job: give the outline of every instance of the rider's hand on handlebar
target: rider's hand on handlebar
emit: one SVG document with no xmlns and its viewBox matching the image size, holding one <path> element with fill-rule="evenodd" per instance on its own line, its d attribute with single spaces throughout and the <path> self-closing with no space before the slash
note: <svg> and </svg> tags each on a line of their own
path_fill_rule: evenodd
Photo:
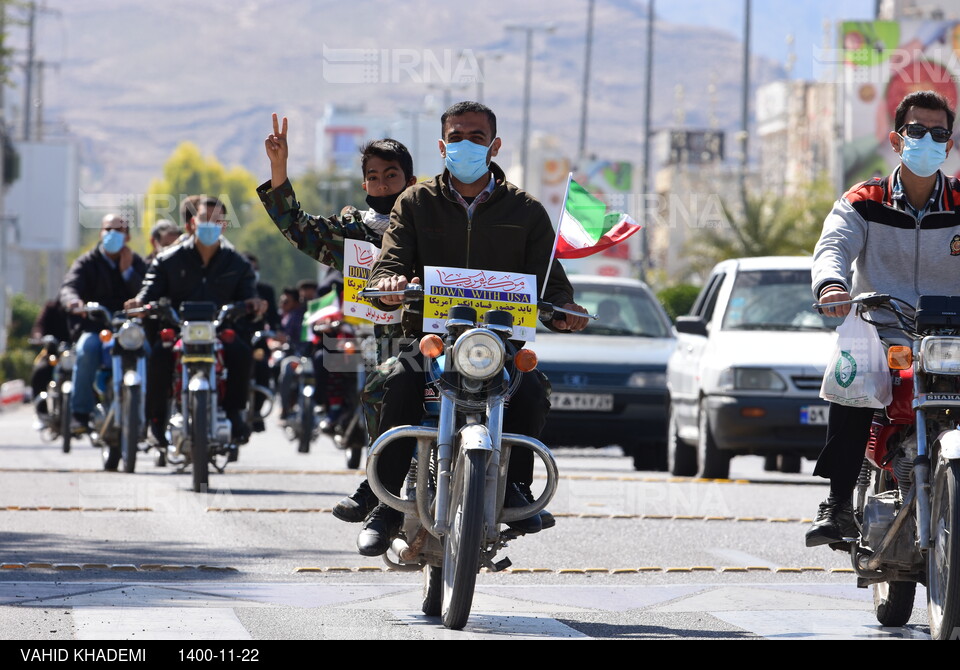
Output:
<svg viewBox="0 0 960 670">
<path fill-rule="evenodd" d="M 394 275 L 394 276 L 382 279 L 378 283 L 374 290 L 385 291 L 403 291 L 407 286 L 408 282 L 406 276 L 400 275 Z M 401 295 L 395 296 L 384 296 L 379 299 L 386 305 L 398 305 L 402 303 L 405 298 Z M 415 277 L 408 283 L 413 284 L 420 284 L 420 279 Z"/>
<path fill-rule="evenodd" d="M 582 330 L 588 325 L 589 321 L 588 316 L 580 317 L 557 312 L 558 318 L 554 318 L 554 325 L 560 330 L 572 332 L 577 332 Z M 578 304 L 572 303 L 562 304 L 562 308 L 587 314 L 587 310 Z"/>
<path fill-rule="evenodd" d="M 827 289 L 827 291 L 820 299 L 820 304 L 827 303 L 848 301 L 852 298 L 849 293 L 839 288 Z M 827 307 L 821 307 L 821 310 L 824 315 L 832 317 L 846 317 L 849 313 L 851 309 L 851 304 L 844 304 L 833 308 Z"/>
<path fill-rule="evenodd" d="M 80 314 L 84 313 L 85 309 L 85 304 L 83 300 L 77 299 L 72 299 L 66 306 L 66 311 L 71 314 Z"/>
<path fill-rule="evenodd" d="M 132 310 L 137 309 L 142 307 L 144 305 L 138 299 L 133 298 L 124 302 L 123 306 L 125 310 Z"/>
</svg>

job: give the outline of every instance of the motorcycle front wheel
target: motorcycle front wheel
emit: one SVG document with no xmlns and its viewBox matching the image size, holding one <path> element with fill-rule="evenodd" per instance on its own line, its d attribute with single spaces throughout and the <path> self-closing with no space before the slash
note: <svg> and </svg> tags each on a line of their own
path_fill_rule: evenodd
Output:
<svg viewBox="0 0 960 670">
<path fill-rule="evenodd" d="M 140 429 L 140 404 L 141 390 L 139 386 L 124 386 L 121 391 L 121 454 L 124 472 L 131 473 L 135 471 Z"/>
<path fill-rule="evenodd" d="M 70 453 L 71 447 L 72 435 L 70 423 L 71 413 L 69 409 L 70 405 L 70 396 L 62 393 L 58 401 L 60 414 L 59 415 L 60 422 L 59 427 L 62 440 L 62 449 L 63 453 Z"/>
<path fill-rule="evenodd" d="M 209 446 L 208 442 L 209 426 L 210 397 L 208 390 L 190 391 L 189 398 L 189 432 L 191 443 L 191 455 L 194 492 L 206 492 L 208 487 L 209 469 Z"/>
<path fill-rule="evenodd" d="M 453 495 L 449 517 L 450 531 L 443 541 L 443 595 L 442 618 L 445 627 L 453 629 L 463 629 L 469 616 L 479 567 L 479 559 L 483 534 L 483 514 L 486 460 L 484 452 L 468 451 L 461 460 L 459 495 Z"/>
<path fill-rule="evenodd" d="M 933 548 L 928 552 L 927 572 L 928 613 L 931 638 L 940 640 L 951 639 L 960 624 L 960 571 L 956 565 L 960 557 L 960 462 L 951 461 L 938 463 L 935 470 L 931 509 Z"/>
<path fill-rule="evenodd" d="M 315 407 L 313 398 L 305 395 L 301 395 L 300 400 L 300 416 L 298 442 L 298 453 L 309 453 L 315 424 Z"/>
</svg>

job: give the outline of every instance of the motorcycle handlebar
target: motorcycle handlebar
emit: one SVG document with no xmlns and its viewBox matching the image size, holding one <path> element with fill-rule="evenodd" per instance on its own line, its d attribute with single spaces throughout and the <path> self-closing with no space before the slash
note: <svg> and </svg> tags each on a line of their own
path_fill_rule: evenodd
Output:
<svg viewBox="0 0 960 670">
<path fill-rule="evenodd" d="M 404 290 L 390 291 L 383 291 L 363 288 L 359 293 L 362 298 L 375 298 L 389 296 L 403 296 L 405 304 L 423 299 L 423 287 L 419 284 L 410 284 Z M 593 320 L 598 320 L 598 315 L 575 311 L 561 307 L 547 301 L 541 300 L 536 304 L 542 320 L 550 320 L 557 313 L 567 314 L 575 316 L 586 317 Z"/>
</svg>

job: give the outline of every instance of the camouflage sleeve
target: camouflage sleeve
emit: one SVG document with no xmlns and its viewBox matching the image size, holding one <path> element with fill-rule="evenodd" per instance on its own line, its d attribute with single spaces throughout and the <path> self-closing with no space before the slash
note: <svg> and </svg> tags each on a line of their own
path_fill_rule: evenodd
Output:
<svg viewBox="0 0 960 670">
<path fill-rule="evenodd" d="M 277 188 L 272 190 L 269 180 L 257 188 L 257 192 L 268 214 L 276 226 L 292 245 L 305 254 L 325 265 L 332 267 L 342 272 L 344 263 L 344 238 L 365 239 L 361 215 L 353 208 L 349 215 L 322 217 L 308 214 L 302 211 L 289 180 Z"/>
</svg>

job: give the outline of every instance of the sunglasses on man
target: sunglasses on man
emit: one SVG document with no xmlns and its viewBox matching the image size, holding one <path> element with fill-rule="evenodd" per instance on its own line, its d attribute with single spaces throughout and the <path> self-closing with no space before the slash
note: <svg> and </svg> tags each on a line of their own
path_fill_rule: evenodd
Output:
<svg viewBox="0 0 960 670">
<path fill-rule="evenodd" d="M 914 139 L 922 139 L 928 131 L 933 140 L 938 143 L 945 143 L 952 138 L 952 132 L 946 128 L 940 127 L 928 128 L 920 123 L 911 123 L 902 126 L 899 132 L 907 137 Z"/>
</svg>

